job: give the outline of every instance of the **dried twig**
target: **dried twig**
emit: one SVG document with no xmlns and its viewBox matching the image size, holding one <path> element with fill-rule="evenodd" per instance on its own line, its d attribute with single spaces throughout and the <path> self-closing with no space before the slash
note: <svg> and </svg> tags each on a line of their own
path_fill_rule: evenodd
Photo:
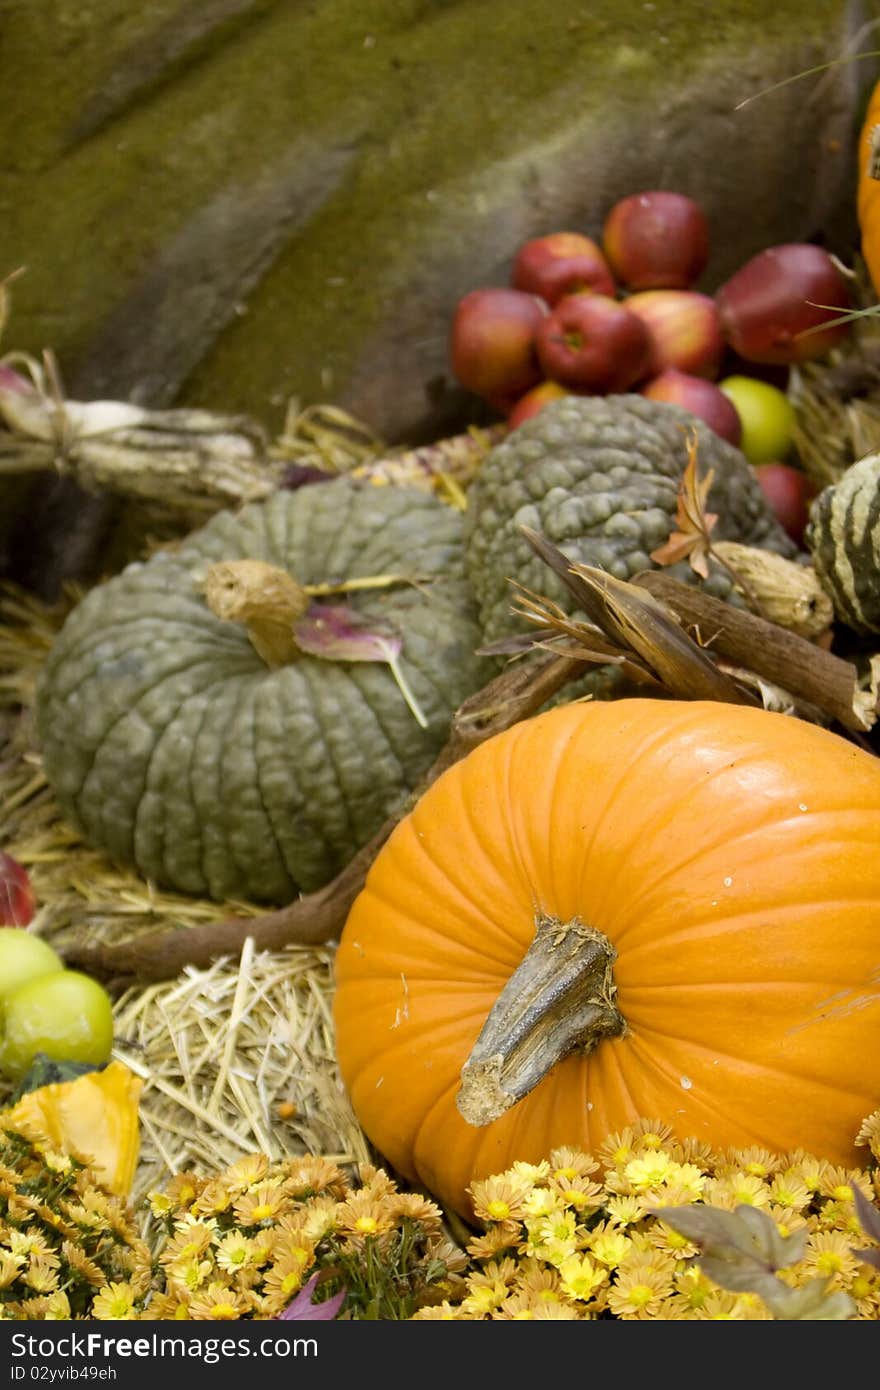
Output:
<svg viewBox="0 0 880 1390">
<path fill-rule="evenodd" d="M 857 667 L 786 629 L 715 598 L 658 571 L 646 571 L 633 581 L 661 600 L 704 645 L 705 650 L 749 670 L 787 691 L 794 699 L 808 704 L 852 732 L 871 730 L 877 718 L 876 700 L 871 692 L 860 687 Z"/>
</svg>

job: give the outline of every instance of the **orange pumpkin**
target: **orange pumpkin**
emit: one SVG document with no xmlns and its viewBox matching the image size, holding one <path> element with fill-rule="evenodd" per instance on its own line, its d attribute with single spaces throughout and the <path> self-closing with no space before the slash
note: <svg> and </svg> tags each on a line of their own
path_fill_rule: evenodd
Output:
<svg viewBox="0 0 880 1390">
<path fill-rule="evenodd" d="M 861 238 L 861 249 L 875 292 L 880 296 L 880 81 L 872 90 L 860 134 L 858 150 L 857 214 Z"/>
<path fill-rule="evenodd" d="M 469 1182 L 568 1143 L 588 1150 L 641 1116 L 718 1146 L 804 1147 L 840 1165 L 862 1165 L 865 1154 L 853 1145 L 862 1119 L 880 1104 L 880 760 L 827 730 L 781 714 L 719 703 L 634 700 L 562 705 L 489 740 L 438 778 L 379 853 L 347 920 L 337 953 L 336 1030 L 339 1063 L 360 1125 L 390 1165 L 467 1216 Z"/>
</svg>

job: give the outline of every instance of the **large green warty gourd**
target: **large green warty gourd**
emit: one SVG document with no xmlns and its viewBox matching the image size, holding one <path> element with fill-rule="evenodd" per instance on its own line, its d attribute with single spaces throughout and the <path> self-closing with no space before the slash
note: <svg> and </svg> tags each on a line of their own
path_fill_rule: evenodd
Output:
<svg viewBox="0 0 880 1390">
<path fill-rule="evenodd" d="M 601 569 L 624 581 L 653 566 L 650 553 L 664 545 L 674 528 L 679 486 L 689 455 L 689 439 L 695 438 L 698 476 L 714 473 L 707 509 L 719 517 L 712 537 L 768 549 L 790 558 L 797 550 L 774 516 L 744 455 L 688 412 L 670 404 L 651 401 L 635 393 L 604 396 L 559 398 L 514 430 L 490 452 L 470 489 L 466 519 L 468 570 L 486 643 L 505 637 L 518 627 L 511 613 L 511 579 L 573 611 L 575 606 L 569 592 L 533 551 L 519 529 L 525 525 L 549 538 L 571 560 Z M 722 599 L 731 597 L 733 585 L 729 572 L 714 564 L 704 588 Z M 696 583 L 696 576 L 685 562 L 669 568 L 675 577 Z M 590 680 L 599 686 L 598 671 Z"/>
<path fill-rule="evenodd" d="M 38 687 L 38 735 L 47 775 L 64 812 L 89 842 L 160 886 L 195 895 L 282 903 L 329 882 L 413 788 L 445 740 L 453 711 L 491 674 L 474 654 L 481 640 L 464 571 L 461 514 L 420 489 L 369 486 L 341 479 L 277 493 L 266 502 L 219 514 L 174 551 L 161 552 L 95 587 L 71 612 L 55 642 Z M 386 663 L 332 660 L 301 654 L 272 670 L 258 653 L 243 625 L 216 617 L 202 591 L 212 564 L 239 559 L 259 560 L 290 573 L 304 586 L 375 576 L 404 576 L 417 581 L 335 597 L 403 637 L 400 667 L 428 724 L 421 728 Z"/>
</svg>

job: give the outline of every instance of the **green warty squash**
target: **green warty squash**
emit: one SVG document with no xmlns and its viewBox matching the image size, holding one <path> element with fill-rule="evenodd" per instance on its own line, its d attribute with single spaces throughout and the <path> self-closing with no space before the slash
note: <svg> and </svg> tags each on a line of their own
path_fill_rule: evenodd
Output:
<svg viewBox="0 0 880 1390">
<path fill-rule="evenodd" d="M 797 549 L 775 519 L 745 456 L 689 413 L 671 404 L 651 401 L 637 394 L 559 398 L 514 430 L 489 453 L 470 489 L 466 518 L 468 571 L 487 643 L 517 630 L 511 614 L 511 578 L 573 611 L 573 600 L 559 579 L 538 558 L 519 531 L 522 524 L 542 533 L 574 561 L 600 568 L 623 580 L 654 566 L 649 555 L 665 543 L 674 527 L 679 483 L 688 458 L 688 434 L 696 432 L 699 475 L 715 472 L 707 508 L 719 517 L 712 537 L 769 549 L 792 558 Z M 705 590 L 724 599 L 732 598 L 732 578 L 720 565 L 712 567 Z M 697 577 L 685 562 L 669 567 L 670 574 L 693 583 Z"/>
<path fill-rule="evenodd" d="M 158 553 L 97 586 L 72 610 L 54 644 L 38 687 L 37 726 L 46 772 L 63 810 L 89 841 L 158 885 L 191 894 L 280 903 L 325 884 L 370 837 L 414 785 L 446 738 L 452 713 L 488 676 L 475 653 L 480 638 L 464 573 L 461 514 L 418 489 L 361 485 L 342 479 L 301 488 L 215 517 L 176 550 Z M 403 640 L 398 665 L 427 726 L 421 727 L 387 664 L 374 660 L 332 660 L 295 651 L 273 657 L 272 645 L 280 630 L 289 632 L 295 611 L 260 627 L 216 615 L 205 597 L 211 578 L 241 560 L 257 561 L 306 587 L 368 577 L 403 576 L 412 581 L 334 596 Z"/>
</svg>

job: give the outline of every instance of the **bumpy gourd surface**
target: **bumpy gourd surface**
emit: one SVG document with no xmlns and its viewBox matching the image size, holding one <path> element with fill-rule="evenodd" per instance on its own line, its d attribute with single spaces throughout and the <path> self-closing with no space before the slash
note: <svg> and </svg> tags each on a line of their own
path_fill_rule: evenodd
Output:
<svg viewBox="0 0 880 1390">
<path fill-rule="evenodd" d="M 679 482 L 688 458 L 687 434 L 696 430 L 699 477 L 715 470 L 707 508 L 719 517 L 712 537 L 767 548 L 789 557 L 796 549 L 775 519 L 744 456 L 684 410 L 635 395 L 568 397 L 552 402 L 494 447 L 471 488 L 466 522 L 468 570 L 487 642 L 513 631 L 510 578 L 574 611 L 573 602 L 564 586 L 533 552 L 518 529 L 524 524 L 544 534 L 569 557 L 625 580 L 652 566 L 651 552 L 665 543 L 674 527 Z M 717 566 L 705 583 L 706 591 L 726 599 L 731 593 L 730 577 Z M 676 577 L 692 581 L 695 575 L 685 563 L 669 569 Z"/>
<path fill-rule="evenodd" d="M 54 645 L 38 689 L 38 731 L 47 774 L 63 809 L 89 840 L 158 884 L 192 894 L 282 902 L 328 881 L 369 838 L 420 776 L 447 735 L 451 713 L 487 676 L 473 652 L 480 642 L 463 569 L 460 514 L 417 489 L 363 487 L 341 480 L 276 494 L 267 502 L 216 516 L 176 552 L 157 554 L 92 590 L 70 615 Z M 200 589 L 213 562 L 252 557 L 289 570 L 303 585 L 400 573 L 427 581 L 334 599 L 392 626 L 405 640 L 400 664 L 429 722 L 421 730 L 385 664 L 329 661 L 306 656 L 271 671 L 257 655 L 244 627 L 213 616 Z"/>
<path fill-rule="evenodd" d="M 805 538 L 819 580 L 831 598 L 838 618 L 856 631 L 864 634 L 880 631 L 880 455 L 874 454 L 861 459 L 848 468 L 837 483 L 824 489 L 812 503 Z"/>
</svg>

